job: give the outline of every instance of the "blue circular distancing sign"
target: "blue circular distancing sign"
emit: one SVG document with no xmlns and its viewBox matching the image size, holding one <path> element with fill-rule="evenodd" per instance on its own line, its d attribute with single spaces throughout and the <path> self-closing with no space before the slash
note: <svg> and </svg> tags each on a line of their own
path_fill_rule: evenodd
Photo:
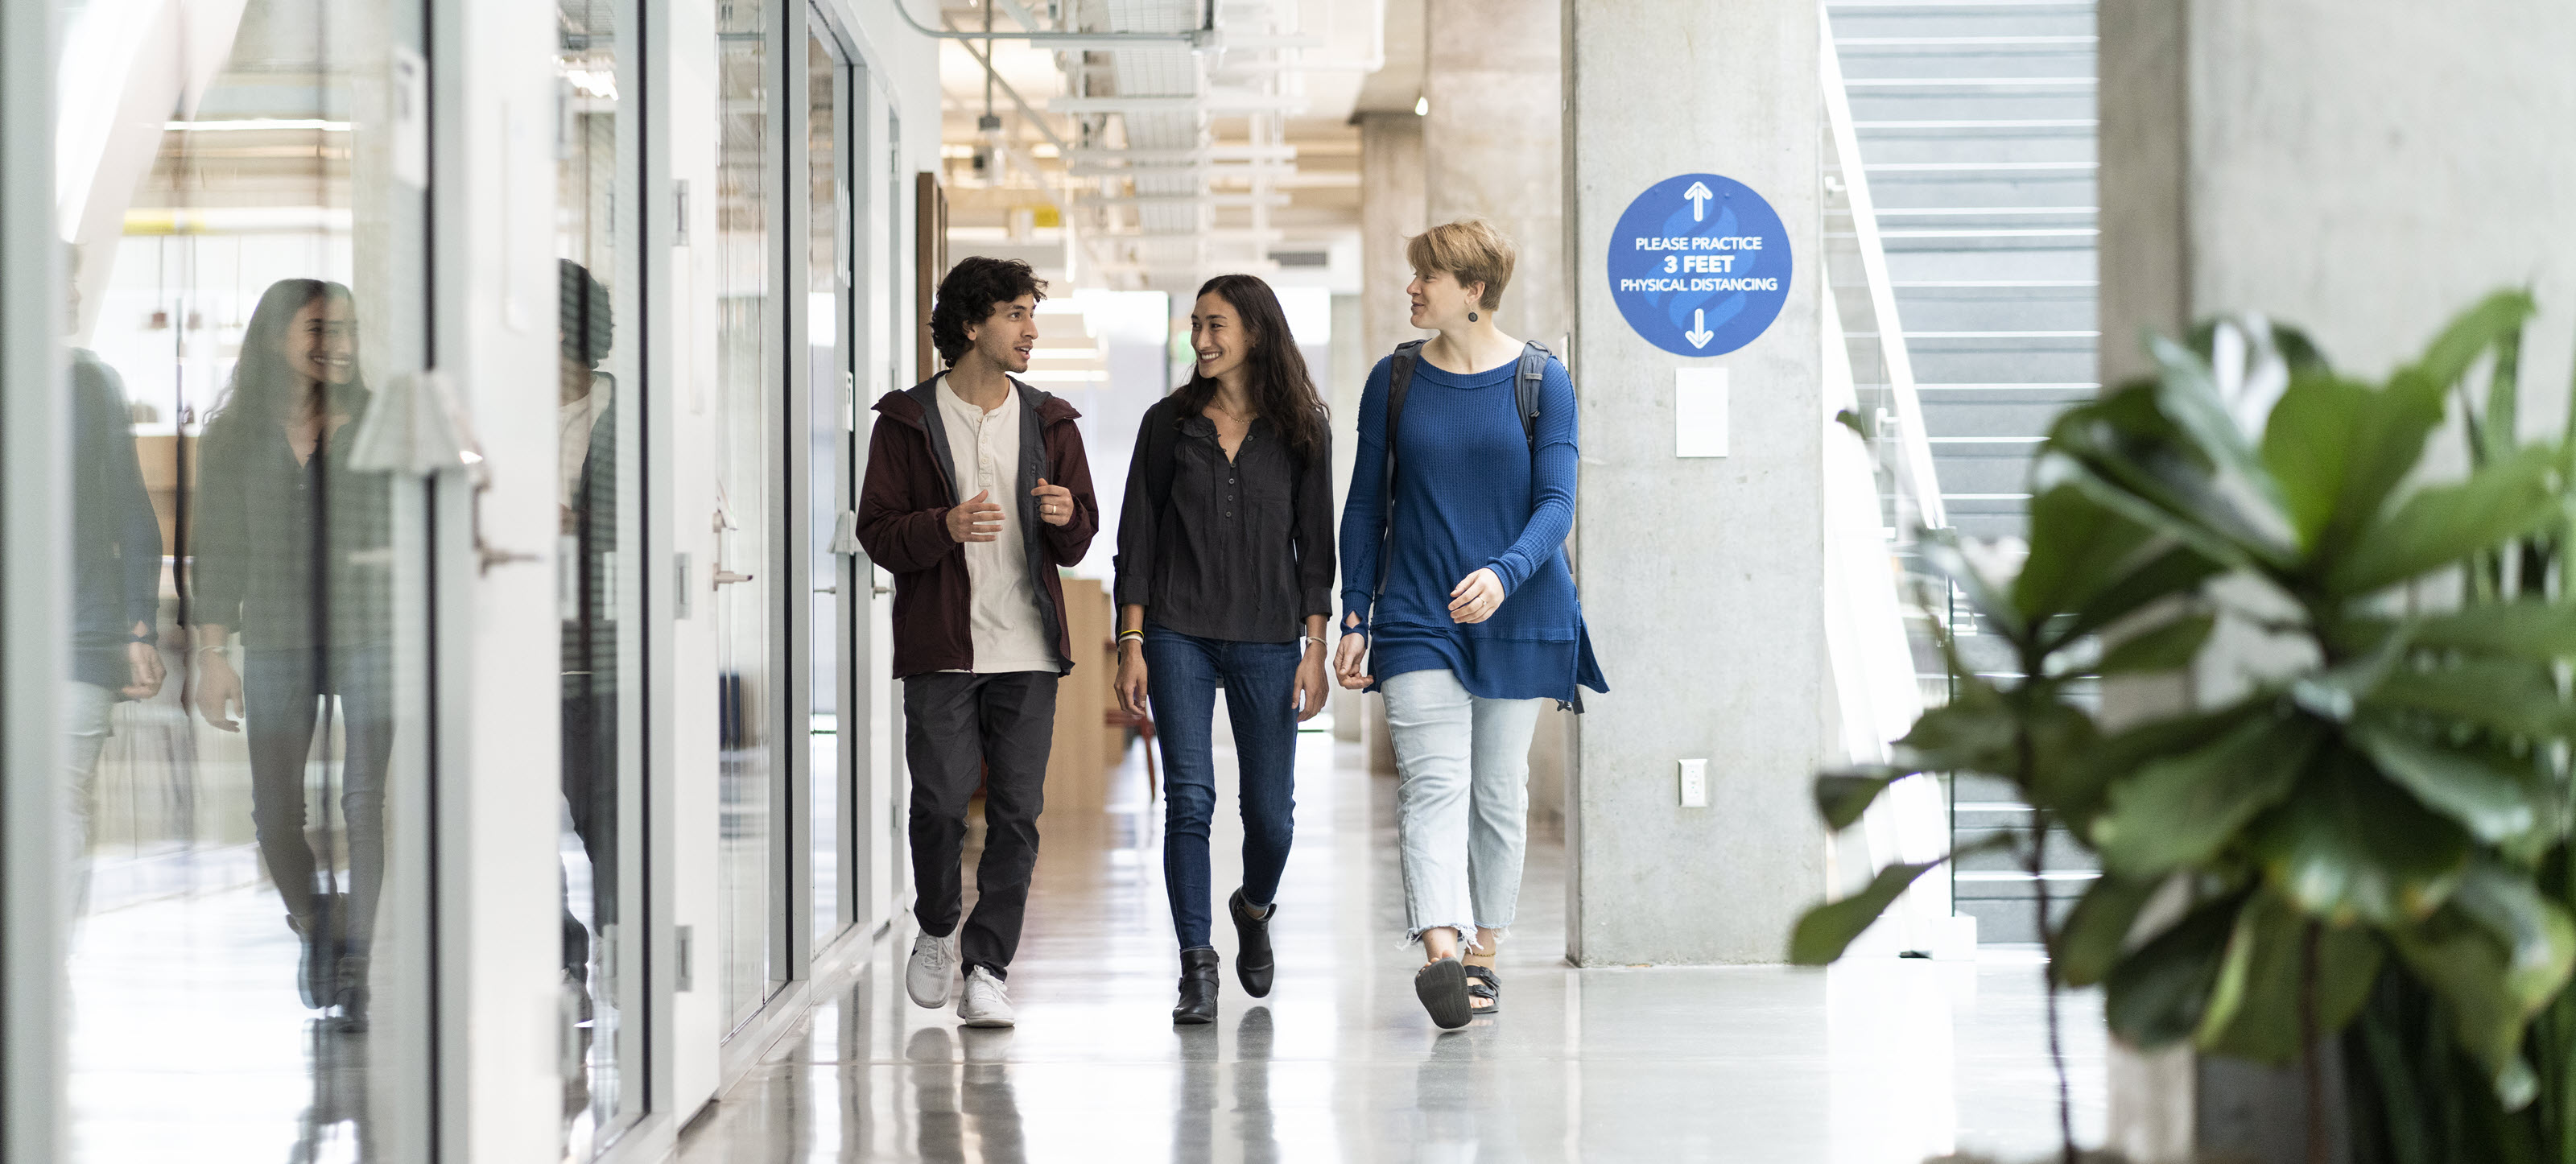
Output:
<svg viewBox="0 0 2576 1164">
<path fill-rule="evenodd" d="M 1780 218 L 1762 197 L 1738 181 L 1711 174 L 1684 174 L 1661 181 L 1640 194 L 1621 216 L 1611 239 L 1607 265 L 1611 291 L 1625 319 L 1638 334 L 1664 350 L 1686 356 L 1713 356 L 1738 350 L 1767 330 L 1784 305 L 1792 270 L 1790 243 Z"/>
</svg>

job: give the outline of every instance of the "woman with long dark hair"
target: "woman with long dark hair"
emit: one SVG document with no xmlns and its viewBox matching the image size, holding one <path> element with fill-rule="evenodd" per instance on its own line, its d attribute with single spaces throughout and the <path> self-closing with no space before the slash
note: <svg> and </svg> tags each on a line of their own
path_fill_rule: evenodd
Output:
<svg viewBox="0 0 2576 1164">
<path fill-rule="evenodd" d="M 1239 763 L 1245 869 L 1227 908 L 1238 933 L 1238 980 L 1255 998 L 1268 994 L 1275 966 L 1268 929 L 1293 832 L 1293 765 L 1297 724 L 1321 710 L 1326 692 L 1325 628 L 1331 612 L 1335 557 L 1328 421 L 1274 292 L 1260 278 L 1239 274 L 1216 277 L 1201 287 L 1190 316 L 1196 366 L 1191 380 L 1146 412 L 1131 463 L 1120 524 L 1115 585 L 1120 611 L 1118 697 L 1131 712 L 1151 708 L 1167 762 L 1165 874 L 1182 965 L 1175 1024 L 1204 1024 L 1216 1018 L 1220 959 L 1210 943 L 1211 899 L 1208 840 L 1215 799 L 1212 723 L 1215 692 L 1222 683 Z"/>
<path fill-rule="evenodd" d="M 194 704 L 211 727 L 248 733 L 255 839 L 303 947 L 298 986 L 305 1002 L 346 1031 L 366 1028 L 368 946 L 383 869 L 383 785 L 391 750 L 388 576 L 379 552 L 388 545 L 385 478 L 348 469 L 344 445 L 370 399 L 359 370 L 353 298 L 342 284 L 293 278 L 270 286 L 251 315 L 228 391 L 201 436 L 193 579 Z M 306 830 L 306 761 L 336 695 L 345 747 L 339 774 L 349 873 L 342 892 L 330 842 L 317 851 Z M 237 673 L 229 655 L 235 630 L 243 664 Z"/>
</svg>

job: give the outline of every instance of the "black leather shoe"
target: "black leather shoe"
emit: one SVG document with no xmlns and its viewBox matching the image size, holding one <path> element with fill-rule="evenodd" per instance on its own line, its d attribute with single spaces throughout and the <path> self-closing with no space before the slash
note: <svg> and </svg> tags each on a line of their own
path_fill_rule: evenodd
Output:
<svg viewBox="0 0 2576 1164">
<path fill-rule="evenodd" d="M 1267 925 L 1275 918 L 1277 904 L 1272 904 L 1266 912 L 1257 916 L 1251 913 L 1239 888 L 1229 899 L 1229 912 L 1238 931 L 1239 943 L 1237 966 L 1239 981 L 1252 997 L 1266 997 L 1272 987 L 1275 962 Z"/>
<path fill-rule="evenodd" d="M 1181 951 L 1182 974 L 1179 980 L 1179 1004 L 1172 1010 L 1175 1025 L 1195 1025 L 1213 1023 L 1218 1015 L 1219 973 L 1219 954 L 1212 948 L 1196 948 Z"/>
</svg>

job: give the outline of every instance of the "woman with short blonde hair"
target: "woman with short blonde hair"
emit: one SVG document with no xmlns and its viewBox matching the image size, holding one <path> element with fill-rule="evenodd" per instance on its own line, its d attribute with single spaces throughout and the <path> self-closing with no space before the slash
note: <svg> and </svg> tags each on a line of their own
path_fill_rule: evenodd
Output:
<svg viewBox="0 0 2576 1164">
<path fill-rule="evenodd" d="M 1573 520 L 1577 456 L 1573 386 L 1565 367 L 1541 346 L 1504 335 L 1494 321 L 1517 256 L 1509 239 L 1488 222 L 1468 220 L 1436 226 L 1409 241 L 1411 324 L 1439 335 L 1401 345 L 1372 371 L 1360 404 L 1357 454 L 1340 532 L 1345 610 L 1335 669 L 1345 688 L 1382 690 L 1399 771 L 1399 834 L 1408 913 L 1407 937 L 1424 946 L 1426 963 L 1415 975 L 1416 992 L 1437 1025 L 1450 1029 L 1499 1010 L 1498 942 L 1514 919 L 1525 848 L 1527 757 L 1538 714 L 1550 700 L 1579 709 L 1579 686 L 1608 690 L 1592 653 L 1563 546 Z"/>
</svg>

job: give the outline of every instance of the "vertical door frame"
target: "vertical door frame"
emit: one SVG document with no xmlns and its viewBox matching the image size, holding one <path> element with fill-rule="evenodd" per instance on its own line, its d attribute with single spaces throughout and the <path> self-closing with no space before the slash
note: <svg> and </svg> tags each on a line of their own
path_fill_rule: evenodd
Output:
<svg viewBox="0 0 2576 1164">
<path fill-rule="evenodd" d="M 63 556 L 68 419 L 62 406 L 58 344 L 63 256 L 53 223 L 53 101 L 57 28 L 53 1 L 0 3 L 0 155 L 12 160 L 0 170 L 0 455 L 12 469 L 0 477 L 0 1160 L 12 1164 L 51 1164 L 68 1146 L 64 1077 L 68 1063 L 60 877 L 57 695 L 67 643 L 58 613 L 68 586 Z"/>
<path fill-rule="evenodd" d="M 812 920 L 810 640 L 812 618 L 809 515 L 811 410 L 806 272 L 810 261 L 811 189 L 807 156 L 810 92 L 807 35 L 822 35 L 801 0 L 775 0 L 771 142 L 778 158 L 772 255 L 777 257 L 772 282 L 785 331 L 777 389 L 782 406 L 774 436 L 782 451 L 772 479 L 779 487 L 770 509 L 780 617 L 773 639 L 772 738 L 776 741 L 773 768 L 784 812 L 772 814 L 784 859 L 773 864 L 784 880 L 773 896 L 773 924 L 782 922 L 783 981 L 809 980 L 816 937 Z"/>
<path fill-rule="evenodd" d="M 636 0 L 636 74 L 641 80 L 637 137 L 641 158 L 637 233 L 641 246 L 642 383 L 632 397 L 641 405 L 641 544 L 638 548 L 643 645 L 644 817 L 640 833 L 644 893 L 643 1026 L 646 1104 L 640 1120 L 603 1155 L 620 1157 L 631 1145 L 637 1159 L 656 1159 L 676 1137 L 676 992 L 680 968 L 676 926 L 677 671 L 675 657 L 678 576 L 672 533 L 680 519 L 674 500 L 673 447 L 677 387 L 688 374 L 676 361 L 672 322 L 680 309 L 674 290 L 686 224 L 670 146 L 670 0 Z M 712 989 L 710 941 L 701 939 L 692 953 L 693 989 Z"/>
<path fill-rule="evenodd" d="M 855 40 L 822 3 L 808 2 L 808 29 L 833 57 L 833 102 L 834 214 L 839 221 L 834 253 L 834 330 L 838 340 L 830 384 L 806 384 L 810 418 L 811 392 L 830 392 L 833 402 L 830 438 L 834 456 L 832 513 L 855 511 L 857 494 L 856 374 L 868 345 L 858 304 L 867 241 L 860 224 L 864 217 L 865 112 L 870 106 L 866 82 L 870 74 Z M 863 817 L 858 778 L 867 730 L 857 618 L 868 608 L 857 554 L 834 553 L 835 706 L 838 712 L 834 752 L 836 896 L 833 932 L 809 934 L 809 967 L 829 960 L 843 937 L 869 920 L 859 893 L 865 885 L 861 864 L 871 856 L 861 843 L 859 822 Z M 799 504 L 814 506 L 809 464 Z M 812 682 L 810 657 L 797 670 L 799 684 Z M 809 532 L 815 527 L 809 507 L 798 527 Z M 798 640 L 809 650 L 814 628 L 808 626 Z M 799 707 L 810 705 L 812 692 L 799 688 Z M 799 447 L 810 452 L 812 433 Z M 810 190 L 810 173 L 799 189 Z"/>
<path fill-rule="evenodd" d="M 464 473 L 439 472 L 432 500 L 431 950 L 435 1159 L 440 1164 L 561 1164 L 559 858 L 557 599 L 553 411 L 558 315 L 552 237 L 557 183 L 553 5 L 516 0 L 425 2 L 431 94 L 430 365 L 443 373 L 477 430 L 491 483 L 478 512 Z M 482 548 L 534 556 L 483 568 Z"/>
</svg>

